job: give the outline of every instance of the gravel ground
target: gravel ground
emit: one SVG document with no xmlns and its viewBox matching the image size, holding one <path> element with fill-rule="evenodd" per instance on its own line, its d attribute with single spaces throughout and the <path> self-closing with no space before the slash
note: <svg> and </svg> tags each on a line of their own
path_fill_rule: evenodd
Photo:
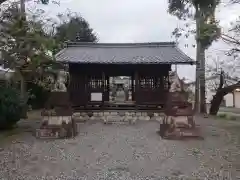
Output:
<svg viewBox="0 0 240 180">
<path fill-rule="evenodd" d="M 158 122 L 139 122 L 135 125 L 105 125 L 100 122 L 95 121 L 84 124 L 79 124 L 80 133 L 75 139 L 61 140 L 40 140 L 35 138 L 28 132 L 21 133 L 12 137 L 6 142 L 0 144 L 0 180 L 86 180 L 144 180 L 177 179 L 206 179 L 210 180 L 237 179 L 240 174 L 240 162 L 238 133 L 240 124 L 198 118 L 198 124 L 201 124 L 205 140 L 172 141 L 168 140 L 162 140 L 157 134 L 158 126 Z"/>
</svg>

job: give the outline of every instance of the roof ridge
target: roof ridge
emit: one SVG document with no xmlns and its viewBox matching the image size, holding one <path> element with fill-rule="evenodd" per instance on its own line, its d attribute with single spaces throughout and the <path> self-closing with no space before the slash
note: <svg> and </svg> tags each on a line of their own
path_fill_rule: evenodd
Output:
<svg viewBox="0 0 240 180">
<path fill-rule="evenodd" d="M 106 43 L 88 42 L 66 42 L 66 47 L 98 47 L 144 47 L 148 46 L 150 47 L 154 46 L 159 47 L 157 46 L 165 47 L 163 46 L 171 47 L 175 47 L 176 45 L 176 43 L 174 42 L 151 42 L 133 43 Z"/>
</svg>

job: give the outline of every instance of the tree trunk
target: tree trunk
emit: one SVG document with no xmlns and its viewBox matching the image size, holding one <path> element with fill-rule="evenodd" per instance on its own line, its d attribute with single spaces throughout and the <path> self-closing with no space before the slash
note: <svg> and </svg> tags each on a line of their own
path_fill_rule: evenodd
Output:
<svg viewBox="0 0 240 180">
<path fill-rule="evenodd" d="M 199 49 L 200 53 L 199 57 L 200 59 L 200 70 L 199 74 L 200 82 L 199 81 L 200 85 L 200 113 L 207 113 L 206 110 L 206 95 L 205 90 L 206 92 L 205 87 L 205 48 L 201 46 L 200 47 L 200 51 Z"/>
<path fill-rule="evenodd" d="M 217 92 L 213 97 L 212 102 L 211 100 L 211 105 L 209 113 L 211 115 L 217 115 L 217 114 L 219 110 L 219 108 L 223 99 L 225 94 L 221 93 L 222 92 Z"/>
<path fill-rule="evenodd" d="M 199 113 L 200 112 L 199 105 L 199 73 L 200 65 L 199 58 L 200 50 L 199 52 L 200 48 L 200 44 L 198 40 L 200 35 L 200 16 L 199 11 L 196 6 L 196 44 L 197 42 L 196 47 L 196 69 L 195 86 L 195 101 L 194 108 L 195 112 Z"/>
<path fill-rule="evenodd" d="M 25 98 L 26 88 L 24 76 L 22 72 L 21 73 L 21 68 L 20 68 L 18 73 L 20 77 L 20 85 L 21 97 L 23 101 Z M 25 0 L 20 0 L 20 7 L 21 17 L 24 21 L 26 20 L 25 7 Z M 25 59 L 24 60 L 24 62 L 26 62 L 26 58 L 25 56 L 21 58 Z"/>
<path fill-rule="evenodd" d="M 217 115 L 218 111 L 224 96 L 236 88 L 234 87 L 239 85 L 237 84 L 236 84 L 232 86 L 230 86 L 223 88 L 224 84 L 224 74 L 225 74 L 223 70 L 221 70 L 219 78 L 219 83 L 216 93 L 213 97 L 212 101 L 211 102 L 211 106 L 209 112 L 209 114 L 213 115 Z"/>
<path fill-rule="evenodd" d="M 22 106 L 23 109 L 22 110 L 21 118 L 27 118 L 27 109 L 28 111 L 27 101 L 28 97 L 27 99 L 26 84 L 26 82 L 24 77 L 23 74 L 19 73 L 20 75 L 20 94 Z"/>
<path fill-rule="evenodd" d="M 205 48 L 202 44 L 200 40 L 201 35 L 200 32 L 201 26 L 204 22 L 204 16 L 199 7 L 195 7 L 196 11 L 196 17 L 195 15 L 196 23 L 196 40 L 197 44 L 196 59 L 197 64 L 196 65 L 196 81 L 195 100 L 195 108 L 196 112 L 202 113 L 206 113 L 206 108 L 205 89 Z"/>
<path fill-rule="evenodd" d="M 21 73 L 20 78 L 20 95 L 22 99 L 24 99 L 26 94 L 26 86 L 24 77 Z"/>
<path fill-rule="evenodd" d="M 199 113 L 200 111 L 199 104 L 200 106 L 199 101 L 199 65 L 198 58 L 199 60 L 198 56 L 198 52 L 197 54 L 197 56 L 196 60 L 197 58 L 196 62 L 197 60 L 196 65 L 196 71 L 195 86 L 195 101 L 194 108 L 195 112 Z M 199 48 L 198 48 L 199 46 L 197 45 L 197 52 Z"/>
<path fill-rule="evenodd" d="M 21 96 L 23 108 L 22 111 L 22 118 L 27 118 L 27 114 L 28 108 L 27 102 L 28 98 L 27 93 L 26 83 L 24 75 L 21 71 L 20 69 L 20 73 L 19 73 L 21 77 L 20 76 L 21 90 Z M 20 7 L 21 15 L 23 20 L 26 21 L 26 13 L 25 4 L 25 0 L 20 0 Z M 27 56 L 22 57 L 24 58 L 24 62 L 26 62 L 27 58 Z"/>
</svg>

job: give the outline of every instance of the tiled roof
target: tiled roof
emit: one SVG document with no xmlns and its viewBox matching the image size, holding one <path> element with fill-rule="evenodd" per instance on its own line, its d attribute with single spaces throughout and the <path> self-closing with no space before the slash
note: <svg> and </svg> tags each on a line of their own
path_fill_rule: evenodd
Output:
<svg viewBox="0 0 240 180">
<path fill-rule="evenodd" d="M 175 43 L 171 42 L 143 43 L 88 43 L 82 43 L 70 42 L 64 49 L 57 53 L 55 57 L 58 62 L 77 63 L 82 63 L 105 64 L 194 64 L 194 61 L 180 50 Z"/>
</svg>

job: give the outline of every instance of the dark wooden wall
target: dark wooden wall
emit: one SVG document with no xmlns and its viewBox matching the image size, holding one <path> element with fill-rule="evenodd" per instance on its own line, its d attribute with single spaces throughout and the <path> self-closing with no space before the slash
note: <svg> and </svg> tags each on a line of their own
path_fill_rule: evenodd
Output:
<svg viewBox="0 0 240 180">
<path fill-rule="evenodd" d="M 165 103 L 166 92 L 168 92 L 169 84 L 169 72 L 171 69 L 171 65 L 163 65 L 165 64 L 158 65 L 154 64 L 144 65 L 134 65 L 130 64 L 122 65 L 111 65 L 89 64 L 69 64 L 70 81 L 68 89 L 73 105 L 77 106 L 81 106 L 94 102 L 90 102 L 90 96 L 92 92 L 99 92 L 103 93 L 103 102 L 97 104 L 101 104 L 105 101 L 109 101 L 109 77 L 114 76 L 130 76 L 134 80 L 133 93 L 133 100 L 138 104 L 160 104 Z"/>
</svg>

